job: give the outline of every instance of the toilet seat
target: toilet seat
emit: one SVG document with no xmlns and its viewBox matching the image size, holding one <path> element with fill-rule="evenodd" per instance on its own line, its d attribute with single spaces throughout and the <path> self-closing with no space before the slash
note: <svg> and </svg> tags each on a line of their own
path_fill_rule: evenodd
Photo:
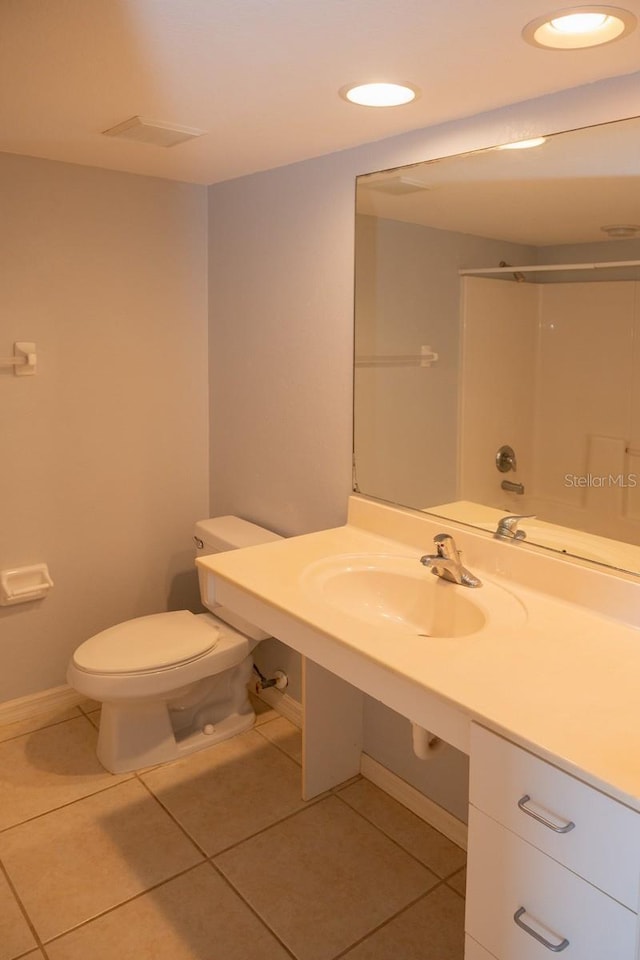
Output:
<svg viewBox="0 0 640 960">
<path fill-rule="evenodd" d="M 173 612 L 150 615 L 122 623 L 98 633 L 80 645 L 73 656 L 73 663 L 76 669 L 88 673 L 105 675 L 140 674 L 165 670 L 190 663 L 213 651 L 220 641 L 220 630 L 212 618 L 197 616 L 189 611 L 183 610 Z"/>
<path fill-rule="evenodd" d="M 100 701 L 122 701 L 173 696 L 183 686 L 235 667 L 248 657 L 255 643 L 229 625 L 220 621 L 210 613 L 194 615 L 187 610 L 153 615 L 124 623 L 95 635 L 81 645 L 70 661 L 67 673 L 68 684 L 86 697 Z M 155 645 L 149 649 L 149 635 L 154 637 L 154 645 L 159 635 L 163 635 L 166 646 L 161 657 Z M 118 658 L 111 656 L 109 639 L 117 638 Z M 125 663 L 138 663 L 143 669 L 124 669 Z M 183 627 L 190 638 L 184 641 L 180 635 Z M 129 658 L 129 651 L 123 647 L 134 648 L 135 657 Z M 152 667 L 151 662 L 164 661 L 164 666 Z M 133 642 L 133 637 L 140 637 L 140 644 Z"/>
</svg>

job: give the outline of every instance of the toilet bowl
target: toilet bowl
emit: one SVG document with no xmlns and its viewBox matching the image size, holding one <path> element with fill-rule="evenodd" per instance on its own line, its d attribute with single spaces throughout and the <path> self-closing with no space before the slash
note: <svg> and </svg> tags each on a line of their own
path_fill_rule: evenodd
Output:
<svg viewBox="0 0 640 960">
<path fill-rule="evenodd" d="M 121 623 L 92 636 L 77 648 L 68 666 L 67 681 L 77 692 L 102 703 L 97 755 L 103 767 L 116 774 L 173 760 L 249 729 L 256 719 L 248 697 L 247 685 L 252 673 L 252 649 L 268 635 L 223 606 L 212 606 L 209 613 L 195 614 L 185 610 L 150 615 Z M 280 539 L 278 535 L 234 516 L 197 522 L 194 538 L 199 556 Z"/>
</svg>

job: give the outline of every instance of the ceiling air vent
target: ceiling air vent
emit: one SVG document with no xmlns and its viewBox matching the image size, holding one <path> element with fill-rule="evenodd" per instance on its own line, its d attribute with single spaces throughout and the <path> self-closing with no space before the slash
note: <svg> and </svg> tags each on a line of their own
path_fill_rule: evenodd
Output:
<svg viewBox="0 0 640 960">
<path fill-rule="evenodd" d="M 425 191 L 430 189 L 428 185 L 422 181 L 405 175 L 397 175 L 364 184 L 369 189 L 397 196 L 420 191 Z"/>
<path fill-rule="evenodd" d="M 206 131 L 159 121 L 148 120 L 138 116 L 135 116 L 102 132 L 106 136 L 151 144 L 162 147 L 171 147 L 191 139 L 202 136 Z"/>
</svg>

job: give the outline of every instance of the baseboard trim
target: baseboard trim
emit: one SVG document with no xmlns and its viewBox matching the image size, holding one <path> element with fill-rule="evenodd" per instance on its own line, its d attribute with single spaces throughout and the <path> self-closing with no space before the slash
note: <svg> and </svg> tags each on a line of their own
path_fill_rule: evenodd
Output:
<svg viewBox="0 0 640 960">
<path fill-rule="evenodd" d="M 0 726 L 28 719 L 48 711 L 67 709 L 87 702 L 87 698 L 77 692 L 67 685 L 63 685 L 27 696 L 0 703 Z"/>
<path fill-rule="evenodd" d="M 361 759 L 361 775 L 366 778 L 463 849 L 467 850 L 467 825 L 381 764 L 363 752 Z"/>
<path fill-rule="evenodd" d="M 301 730 L 303 725 L 303 713 L 302 704 L 285 693 L 283 693 L 275 688 L 271 687 L 260 691 L 258 695 L 260 699 L 287 719 Z"/>
<path fill-rule="evenodd" d="M 90 702 L 86 698 L 66 684 L 30 695 L 0 703 L 0 725 L 22 721 L 52 710 L 69 708 Z M 271 707 L 288 719 L 298 728 L 302 728 L 303 722 L 302 705 L 290 696 L 273 688 L 268 688 L 259 694 L 260 698 Z"/>
</svg>

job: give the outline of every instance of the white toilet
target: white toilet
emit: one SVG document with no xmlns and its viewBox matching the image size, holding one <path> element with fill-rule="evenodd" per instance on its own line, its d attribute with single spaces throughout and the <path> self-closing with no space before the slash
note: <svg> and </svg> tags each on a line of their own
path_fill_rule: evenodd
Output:
<svg viewBox="0 0 640 960">
<path fill-rule="evenodd" d="M 108 771 L 119 773 L 172 760 L 251 728 L 255 719 L 246 688 L 252 673 L 251 650 L 268 635 L 222 606 L 211 606 L 213 613 L 194 614 L 188 611 L 162 613 L 127 621 L 96 634 L 77 648 L 67 669 L 68 684 L 85 696 L 103 702 L 97 750 L 98 759 Z M 199 556 L 279 540 L 280 536 L 237 517 L 227 516 L 197 522 L 194 538 Z M 201 597 L 206 607 L 204 576 L 200 575 Z"/>
</svg>

